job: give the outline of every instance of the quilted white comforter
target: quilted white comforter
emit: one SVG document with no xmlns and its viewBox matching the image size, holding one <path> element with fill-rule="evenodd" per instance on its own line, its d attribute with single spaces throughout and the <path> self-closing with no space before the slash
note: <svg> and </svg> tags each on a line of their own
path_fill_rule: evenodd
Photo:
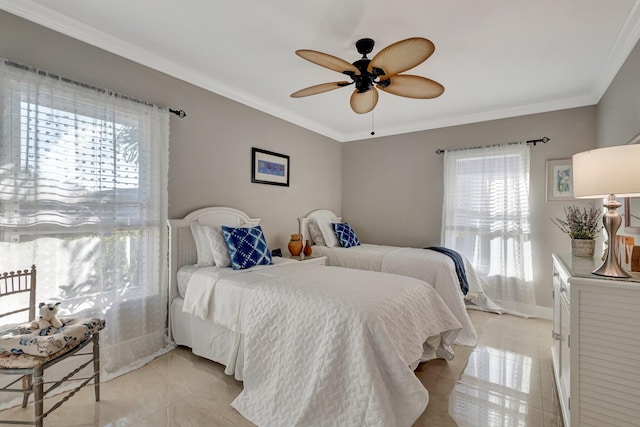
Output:
<svg viewBox="0 0 640 427">
<path fill-rule="evenodd" d="M 314 254 L 328 256 L 328 265 L 391 273 L 418 278 L 432 285 L 462 325 L 462 330 L 456 339 L 457 344 L 473 346 L 477 343 L 477 334 L 466 309 L 464 296 L 461 292 L 453 261 L 447 256 L 435 251 L 416 248 L 398 247 L 368 244 L 363 244 L 350 248 L 318 246 L 313 247 Z M 471 265 L 465 260 L 468 281 L 470 289 L 465 300 L 484 308 L 487 299 Z"/>
<path fill-rule="evenodd" d="M 410 426 L 424 410 L 428 402 L 428 393 L 412 370 L 419 361 L 439 357 L 451 359 L 453 354 L 449 346 L 459 332 L 461 325 L 431 286 L 417 279 L 374 272 L 295 263 L 230 275 L 215 280 L 214 292 L 207 292 L 215 299 L 219 290 L 226 288 L 239 288 L 243 295 L 235 313 L 227 307 L 224 315 L 212 313 L 217 304 L 206 304 L 204 315 L 242 329 L 244 334 L 244 389 L 232 404 L 243 416 L 260 426 Z"/>
</svg>

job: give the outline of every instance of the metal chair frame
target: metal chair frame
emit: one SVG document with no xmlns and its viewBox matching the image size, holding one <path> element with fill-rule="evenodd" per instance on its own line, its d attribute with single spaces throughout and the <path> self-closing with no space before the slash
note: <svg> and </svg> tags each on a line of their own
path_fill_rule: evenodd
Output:
<svg viewBox="0 0 640 427">
<path fill-rule="evenodd" d="M 92 380 L 94 380 L 95 401 L 100 401 L 100 357 L 99 332 L 95 332 L 92 336 L 68 351 L 32 368 L 0 368 L 0 375 L 19 375 L 18 378 L 0 389 L 1 392 L 23 393 L 22 407 L 26 408 L 30 394 L 34 394 L 35 417 L 34 421 L 0 420 L 0 424 L 25 425 L 33 425 L 37 427 L 43 427 L 43 419 L 64 403 Z M 29 311 L 29 319 L 35 319 L 36 277 L 36 267 L 34 264 L 30 270 L 0 273 L 0 297 L 21 293 L 29 293 L 29 307 L 25 307 L 5 313 L 0 314 L 0 318 L 13 314 Z M 81 357 L 90 355 L 89 359 L 65 375 L 58 381 L 44 382 L 43 377 L 46 369 L 70 357 Z M 44 407 L 44 399 L 46 395 L 67 381 L 82 381 L 79 385 L 71 390 L 66 391 L 61 399 L 56 402 L 45 412 Z M 74 378 L 74 376 L 91 363 L 93 363 L 93 374 L 87 377 Z M 94 344 L 91 352 L 79 352 L 90 343 Z M 22 381 L 22 388 L 10 388 L 19 381 Z M 52 384 L 45 390 L 45 384 Z"/>
</svg>

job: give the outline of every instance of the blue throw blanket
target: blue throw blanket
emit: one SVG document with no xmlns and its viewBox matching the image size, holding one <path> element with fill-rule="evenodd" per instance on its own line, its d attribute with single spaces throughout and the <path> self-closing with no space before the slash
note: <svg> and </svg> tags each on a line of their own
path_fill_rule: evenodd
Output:
<svg viewBox="0 0 640 427">
<path fill-rule="evenodd" d="M 460 287 L 464 295 L 468 295 L 469 287 L 467 279 L 463 260 L 460 254 L 453 250 L 443 247 L 432 246 L 424 249 L 434 250 L 448 256 L 453 260 L 456 272 L 460 285 Z"/>
</svg>

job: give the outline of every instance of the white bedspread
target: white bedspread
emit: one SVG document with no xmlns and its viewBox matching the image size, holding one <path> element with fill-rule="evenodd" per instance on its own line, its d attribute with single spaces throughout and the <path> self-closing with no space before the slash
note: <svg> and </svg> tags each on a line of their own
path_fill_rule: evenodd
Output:
<svg viewBox="0 0 640 427">
<path fill-rule="evenodd" d="M 296 261 L 280 258 L 274 258 L 274 265 L 264 265 L 256 266 L 248 270 L 235 270 L 231 268 L 203 267 L 196 267 L 188 266 L 184 269 L 188 282 L 185 290 L 181 292 L 184 296 L 183 311 L 205 320 L 211 320 L 230 329 L 235 332 L 243 332 L 241 325 L 241 311 L 243 299 L 248 291 L 257 283 L 273 277 L 272 273 L 265 271 L 277 265 L 290 264 L 296 264 Z M 232 281 L 232 276 L 240 276 Z M 225 278 L 230 278 L 226 281 L 220 281 Z M 182 268 L 178 274 L 182 274 Z"/>
<path fill-rule="evenodd" d="M 313 250 L 315 255 L 324 255 L 328 257 L 328 265 L 367 270 L 384 272 L 414 277 L 425 281 L 433 286 L 456 317 L 463 327 L 456 340 L 457 345 L 475 346 L 477 342 L 477 334 L 468 314 L 466 308 L 453 261 L 448 256 L 435 251 L 416 248 L 407 248 L 368 244 L 362 244 L 351 248 L 331 248 L 324 246 L 314 246 Z M 475 303 L 484 295 L 477 276 L 471 272 L 467 277 L 470 289 L 467 295 L 467 300 Z M 466 264 L 468 274 L 472 269 L 471 265 Z"/>
<path fill-rule="evenodd" d="M 296 263 L 233 273 L 215 279 L 214 291 L 190 284 L 186 293 L 194 292 L 193 299 L 213 294 L 213 301 L 198 304 L 199 308 L 205 307 L 207 317 L 244 331 L 244 389 L 232 404 L 245 417 L 260 426 L 356 426 L 410 426 L 424 410 L 428 401 L 428 393 L 412 370 L 417 361 L 438 357 L 453 358 L 450 346 L 461 326 L 433 288 L 422 281 L 411 278 L 365 271 Z M 221 291 L 225 288 L 239 288 L 243 295 L 235 310 L 219 311 L 216 300 L 223 299 Z"/>
</svg>

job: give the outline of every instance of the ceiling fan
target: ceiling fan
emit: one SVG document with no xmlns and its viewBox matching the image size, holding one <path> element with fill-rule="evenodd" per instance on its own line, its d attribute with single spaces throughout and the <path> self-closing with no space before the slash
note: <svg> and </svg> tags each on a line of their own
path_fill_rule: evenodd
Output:
<svg viewBox="0 0 640 427">
<path fill-rule="evenodd" d="M 316 85 L 294 92 L 289 96 L 297 98 L 318 94 L 339 88 L 355 84 L 355 89 L 350 98 L 350 105 L 353 111 L 359 114 L 368 113 L 374 109 L 378 101 L 378 93 L 377 88 L 388 93 L 409 98 L 430 99 L 440 96 L 444 91 L 444 86 L 430 79 L 415 75 L 399 74 L 420 64 L 432 55 L 435 49 L 434 45 L 429 39 L 415 37 L 399 41 L 388 46 L 380 51 L 371 60 L 366 55 L 372 52 L 375 42 L 369 38 L 364 38 L 356 41 L 356 50 L 363 55 L 361 59 L 351 63 L 334 56 L 314 50 L 296 50 L 297 55 L 311 62 L 349 76 L 352 81 L 340 81 Z"/>
</svg>

